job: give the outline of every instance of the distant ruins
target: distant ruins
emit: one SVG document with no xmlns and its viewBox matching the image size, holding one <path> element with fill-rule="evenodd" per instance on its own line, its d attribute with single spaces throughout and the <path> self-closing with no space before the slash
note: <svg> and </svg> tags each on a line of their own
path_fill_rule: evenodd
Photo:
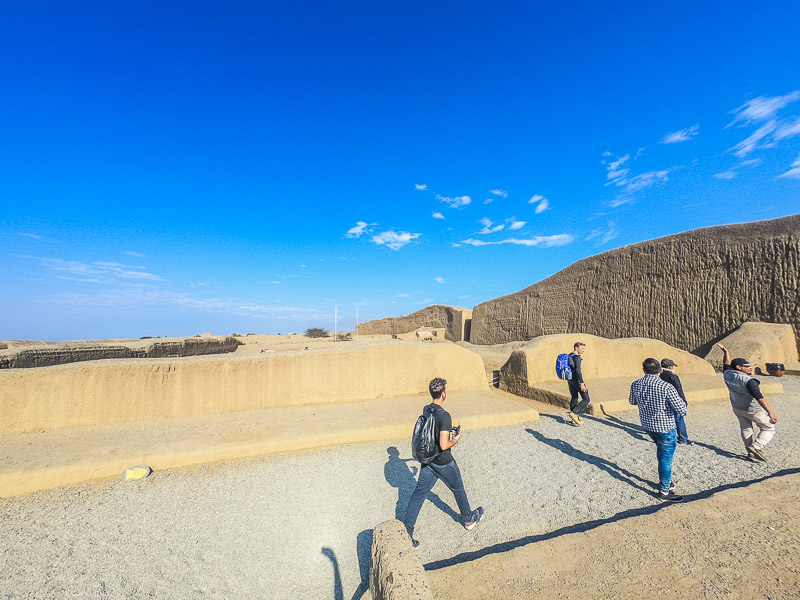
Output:
<svg viewBox="0 0 800 600">
<path fill-rule="evenodd" d="M 800 334 L 800 214 L 774 220 L 703 228 L 612 250 L 580 261 L 542 281 L 513 294 L 482 303 L 472 309 L 433 305 L 407 316 L 371 321 L 358 326 L 362 334 L 401 334 L 422 327 L 447 327 L 446 339 L 488 345 L 528 340 L 544 335 L 578 332 L 609 338 L 640 337 L 657 339 L 703 357 L 715 343 L 748 321 L 790 324 Z"/>
<path fill-rule="evenodd" d="M 390 317 L 366 322 L 358 325 L 359 334 L 366 335 L 396 335 L 409 333 L 421 328 L 445 328 L 445 339 L 452 341 L 460 341 L 469 340 L 470 334 L 470 323 L 472 315 L 472 310 L 461 307 L 442 305 L 431 305 L 406 316 Z"/>
</svg>

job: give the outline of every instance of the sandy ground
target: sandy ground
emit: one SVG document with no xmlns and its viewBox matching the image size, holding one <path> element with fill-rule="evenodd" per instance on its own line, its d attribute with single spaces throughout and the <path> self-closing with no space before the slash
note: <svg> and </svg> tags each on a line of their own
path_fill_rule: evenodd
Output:
<svg viewBox="0 0 800 600">
<path fill-rule="evenodd" d="M 678 590 L 687 598 L 797 598 L 797 536 L 794 528 L 769 539 L 748 533 L 731 537 L 723 530 L 747 514 L 761 511 L 785 520 L 796 522 L 797 477 L 764 478 L 800 467 L 800 379 L 784 377 L 785 395 L 769 398 L 780 420 L 766 465 L 744 462 L 738 428 L 727 401 L 692 405 L 687 425 L 696 445 L 678 448 L 674 470 L 679 490 L 693 501 L 666 509 L 653 498 L 656 466 L 654 445 L 640 431 L 637 412 L 629 411 L 604 418 L 587 417 L 584 428 L 567 426 L 563 413 L 543 413 L 540 421 L 516 426 L 467 431 L 455 451 L 471 502 L 486 507 L 485 520 L 469 533 L 459 526 L 453 496 L 439 483 L 423 507 L 417 526 L 420 556 L 434 579 L 454 568 L 466 568 L 472 580 L 450 597 L 514 597 L 514 585 L 524 592 L 520 597 L 654 597 L 679 577 L 699 583 Z M 387 442 L 348 445 L 189 469 L 157 472 L 145 480 L 74 486 L 0 501 L 0 598 L 297 598 L 360 598 L 366 590 L 371 530 L 379 522 L 403 514 L 417 474 L 406 438 Z M 540 547 L 546 558 L 521 558 L 509 575 L 483 562 Z M 740 560 L 754 579 L 773 578 L 755 596 L 731 595 L 736 589 L 746 590 Z M 511 575 L 530 563 L 542 594 Z M 649 564 L 669 564 L 669 575 L 648 577 L 634 572 Z M 736 493 L 727 506 L 741 511 L 730 519 L 712 502 Z M 677 541 L 685 531 L 694 537 L 683 556 Z M 604 580 L 631 580 L 630 586 L 617 589 Z M 691 522 L 680 517 L 693 511 L 701 515 Z"/>
</svg>

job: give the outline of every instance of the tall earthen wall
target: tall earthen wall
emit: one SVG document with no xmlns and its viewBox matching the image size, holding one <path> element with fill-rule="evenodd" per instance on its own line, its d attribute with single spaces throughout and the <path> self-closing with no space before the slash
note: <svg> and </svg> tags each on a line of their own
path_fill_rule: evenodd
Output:
<svg viewBox="0 0 800 600">
<path fill-rule="evenodd" d="M 411 332 L 421 328 L 445 328 L 445 339 L 452 341 L 465 341 L 465 330 L 468 326 L 468 321 L 471 317 L 472 310 L 460 307 L 441 305 L 431 305 L 406 316 L 385 318 L 366 322 L 359 325 L 358 330 L 361 335 L 396 335 Z"/>
<path fill-rule="evenodd" d="M 775 220 L 700 229 L 624 247 L 582 260 L 550 277 L 519 292 L 480 304 L 474 308 L 470 341 L 474 344 L 497 344 L 559 333 L 584 332 L 607 338 L 642 337 L 659 339 L 675 347 L 705 354 L 715 340 L 726 335 L 748 320 L 790 324 L 798 331 L 800 324 L 800 214 Z"/>
</svg>

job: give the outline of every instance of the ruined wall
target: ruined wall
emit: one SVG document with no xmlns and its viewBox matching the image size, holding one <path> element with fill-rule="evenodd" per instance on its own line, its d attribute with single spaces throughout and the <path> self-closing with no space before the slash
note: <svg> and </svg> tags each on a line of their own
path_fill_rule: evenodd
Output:
<svg viewBox="0 0 800 600">
<path fill-rule="evenodd" d="M 797 341 L 792 327 L 788 325 L 749 322 L 742 324 L 740 328 L 720 341 L 731 352 L 731 358 L 744 357 L 761 369 L 766 372 L 765 362 L 781 363 L 794 363 L 798 361 L 798 354 Z M 721 371 L 723 367 L 723 353 L 715 344 L 704 359 Z"/>
<path fill-rule="evenodd" d="M 640 337 L 660 339 L 673 346 L 705 355 L 714 340 L 721 338 L 748 320 L 791 324 L 797 332 L 800 326 L 800 214 L 770 221 L 705 228 L 624 247 L 582 260 L 550 277 L 519 292 L 480 304 L 474 308 L 470 341 L 474 344 L 495 344 L 528 339 L 543 335 L 581 331 L 607 338 Z"/>
<path fill-rule="evenodd" d="M 452 344 L 427 344 L 389 340 L 345 349 L 208 356 L 173 359 L 108 360 L 70 364 L 33 369 L 8 369 L 0 371 L 0 431 L 26 431 L 102 423 L 123 422 L 158 417 L 186 416 L 256 409 L 367 400 L 427 393 L 428 382 L 435 377 L 444 377 L 452 391 L 486 390 L 487 384 L 480 356 Z"/>
<path fill-rule="evenodd" d="M 152 342 L 141 347 L 121 345 L 87 344 L 75 344 L 51 345 L 29 348 L 0 355 L 0 369 L 44 367 L 77 362 L 111 359 L 180 357 L 234 352 L 242 342 L 232 337 L 220 338 L 188 338 L 180 341 Z"/>
<path fill-rule="evenodd" d="M 446 332 L 445 339 L 452 341 L 463 341 L 466 321 L 471 318 L 471 310 L 461 307 L 441 305 L 431 305 L 406 316 L 390 317 L 366 322 L 358 325 L 359 334 L 366 335 L 383 335 L 387 334 L 396 335 L 411 332 L 421 328 L 445 328 Z"/>
</svg>

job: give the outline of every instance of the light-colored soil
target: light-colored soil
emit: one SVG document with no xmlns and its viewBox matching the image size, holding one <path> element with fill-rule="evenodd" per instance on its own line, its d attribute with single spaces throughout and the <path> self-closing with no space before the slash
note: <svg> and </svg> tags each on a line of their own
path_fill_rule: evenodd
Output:
<svg viewBox="0 0 800 600">
<path fill-rule="evenodd" d="M 427 571 L 429 581 L 437 599 L 472 598 L 495 599 L 522 598 L 563 598 L 572 600 L 677 598 L 743 600 L 763 599 L 786 600 L 800 597 L 800 475 L 796 468 L 793 474 L 774 477 L 748 486 L 722 491 L 706 499 L 649 510 L 639 516 L 625 518 L 624 513 L 610 522 L 584 532 L 547 535 L 519 541 L 525 546 L 445 568 Z"/>
</svg>

